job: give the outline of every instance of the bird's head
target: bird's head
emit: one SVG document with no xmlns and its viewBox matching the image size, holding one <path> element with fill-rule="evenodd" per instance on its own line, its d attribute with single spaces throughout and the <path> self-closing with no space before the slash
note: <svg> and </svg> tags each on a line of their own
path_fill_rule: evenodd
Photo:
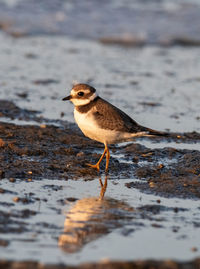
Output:
<svg viewBox="0 0 200 269">
<path fill-rule="evenodd" d="M 68 100 L 69 100 L 76 106 L 81 106 L 89 104 L 92 101 L 97 97 L 96 91 L 97 90 L 89 85 L 85 84 L 77 84 L 75 85 L 74 85 L 71 91 L 70 95 L 62 99 L 63 101 Z"/>
</svg>

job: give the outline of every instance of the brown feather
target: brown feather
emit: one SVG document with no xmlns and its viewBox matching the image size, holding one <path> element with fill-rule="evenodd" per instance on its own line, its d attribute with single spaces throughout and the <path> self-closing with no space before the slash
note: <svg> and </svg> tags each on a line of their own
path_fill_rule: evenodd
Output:
<svg viewBox="0 0 200 269">
<path fill-rule="evenodd" d="M 115 130 L 118 131 L 132 133 L 147 132 L 147 134 L 152 135 L 161 135 L 161 132 L 158 132 L 140 125 L 134 120 L 125 113 L 116 107 L 105 100 L 99 97 L 98 97 L 93 100 L 93 101 L 86 105 L 76 107 L 77 110 L 82 113 L 86 113 L 90 110 L 94 111 L 93 112 L 93 115 L 95 119 L 97 124 L 103 129 Z"/>
</svg>

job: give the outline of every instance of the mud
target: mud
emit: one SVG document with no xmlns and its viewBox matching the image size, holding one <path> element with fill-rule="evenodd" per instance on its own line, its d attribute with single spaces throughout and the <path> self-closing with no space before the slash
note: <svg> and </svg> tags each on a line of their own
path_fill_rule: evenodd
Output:
<svg viewBox="0 0 200 269">
<path fill-rule="evenodd" d="M 13 242 L 5 238 L 6 234 L 23 238 L 17 238 L 17 242 L 36 244 L 44 230 L 56 240 L 60 249 L 68 255 L 79 252 L 88 244 L 120 228 L 120 236 L 129 237 L 149 228 L 158 230 L 167 229 L 170 214 L 176 220 L 176 224 L 169 227 L 170 232 L 179 233 L 181 226 L 177 219 L 183 220 L 189 212 L 188 208 L 176 205 L 168 206 L 161 203 L 160 197 L 177 197 L 195 199 L 200 198 L 200 152 L 196 150 L 178 150 L 174 148 L 148 148 L 138 143 L 144 140 L 119 146 L 111 146 L 111 154 L 110 169 L 108 175 L 108 181 L 112 180 L 117 187 L 118 180 L 122 181 L 122 187 L 131 190 L 137 189 L 148 194 L 160 195 L 154 204 L 143 203 L 135 207 L 131 207 L 125 202 L 104 196 L 107 186 L 107 175 L 104 182 L 99 178 L 101 189 L 99 197 L 85 197 L 73 196 L 71 190 L 68 197 L 65 193 L 65 183 L 59 184 L 57 182 L 78 181 L 88 181 L 104 176 L 105 161 L 102 165 L 100 174 L 86 165 L 87 162 L 96 162 L 103 150 L 103 145 L 85 138 L 75 125 L 61 120 L 54 121 L 43 118 L 41 123 L 40 113 L 19 108 L 12 102 L 0 100 L 0 112 L 2 117 L 29 122 L 29 125 L 18 125 L 4 122 L 0 122 L 0 196 L 7 198 L 1 201 L 0 219 L 1 221 L 0 232 L 4 237 L 0 238 L 0 246 L 6 249 L 12 246 Z M 36 208 L 37 203 L 46 205 L 53 214 L 60 218 L 62 209 L 67 204 L 72 205 L 64 222 L 64 229 L 57 225 L 55 221 L 51 222 L 37 217 L 41 214 Z M 173 141 L 180 143 L 199 143 L 200 135 L 196 132 L 191 133 L 169 133 L 167 137 L 152 137 L 149 139 L 160 143 Z M 34 182 L 36 189 L 38 181 L 39 192 L 31 188 L 21 192 L 20 187 Z M 200 227 L 198 218 L 187 220 L 188 225 L 196 228 Z M 24 238 L 24 234 L 32 234 L 32 223 L 35 218 L 34 229 L 36 234 L 40 231 L 37 236 Z M 53 204 L 49 205 L 49 196 L 54 193 L 58 193 L 58 197 L 53 199 Z M 5 268 L 11 268 L 18 263 L 4 262 Z M 182 268 L 183 264 L 173 263 L 173 267 L 169 266 L 165 268 Z M 134 263 L 117 263 L 117 266 L 130 266 Z M 140 268 L 150 266 L 151 262 L 139 264 Z M 163 268 L 163 262 L 155 263 L 155 268 Z M 123 179 L 131 179 L 135 180 L 123 184 Z M 40 266 L 39 263 L 30 263 L 30 266 Z M 116 266 L 113 262 L 108 262 L 109 266 Z M 180 240 L 184 240 L 185 236 L 180 234 Z M 43 182 L 44 178 L 48 178 L 49 182 Z M 93 265 L 80 265 L 81 267 Z M 44 264 L 48 264 L 46 258 Z M 102 264 L 96 264 L 97 268 Z M 29 264 L 24 262 L 23 266 Z M 194 249 L 199 249 L 194 245 Z"/>
<path fill-rule="evenodd" d="M 101 269 L 110 269 L 114 268 L 116 269 L 120 268 L 125 269 L 133 268 L 138 269 L 153 269 L 151 268 L 160 269 L 191 269 L 196 268 L 198 269 L 200 266 L 200 259 L 193 260 L 195 261 L 185 263 L 177 262 L 169 260 L 167 261 L 155 261 L 149 260 L 145 261 L 125 262 L 116 262 L 104 261 L 100 263 L 94 263 L 82 264 L 78 266 L 66 266 L 62 264 L 58 265 L 46 265 L 35 262 L 18 262 L 0 261 L 0 268 L 9 269 L 21 268 L 40 269 L 40 268 L 47 269 L 63 269 L 65 268 L 74 269 L 78 268 L 83 269 L 90 269 L 94 268 Z"/>
<path fill-rule="evenodd" d="M 0 149 L 1 153 L 0 158 L 1 163 L 0 174 L 0 178 L 16 178 L 24 180 L 47 178 L 54 178 L 66 180 L 70 178 L 77 179 L 81 178 L 92 179 L 94 175 L 98 175 L 97 171 L 88 167 L 85 163 L 94 163 L 98 160 L 104 145 L 88 139 L 72 124 L 68 124 L 61 120 L 56 122 L 61 127 L 45 124 L 39 126 L 31 125 L 22 126 L 1 122 L 0 129 Z M 171 197 L 196 198 L 200 197 L 200 150 L 188 150 L 171 148 L 151 149 L 139 144 L 132 143 L 125 146 L 117 147 L 111 146 L 114 156 L 111 152 L 110 171 L 111 177 L 122 178 L 129 178 L 136 177 L 142 181 L 132 182 L 125 184 L 129 188 L 138 188 L 143 191 Z M 3 117 L 17 118 L 19 119 L 40 121 L 36 111 L 30 111 L 19 108 L 11 102 L 0 101 L 0 112 Z M 160 142 L 164 140 L 177 142 L 198 143 L 200 140 L 200 134 L 196 132 L 191 133 L 169 133 L 166 138 L 154 137 L 149 139 Z M 117 155 L 122 155 L 122 161 L 115 157 Z M 106 163 L 102 162 L 102 169 Z M 6 191 L 2 189 L 2 192 Z"/>
<path fill-rule="evenodd" d="M 199 244 L 200 213 L 199 204 L 199 139 L 199 61 L 199 48 L 170 47 L 166 48 L 144 46 L 140 49 L 122 48 L 126 46 L 141 46 L 149 42 L 161 44 L 155 36 L 119 36 L 97 34 L 94 38 L 111 45 L 107 46 L 88 40 L 54 36 L 42 36 L 23 38 L 22 36 L 48 32 L 49 23 L 43 24 L 39 18 L 44 19 L 44 14 L 32 12 L 39 7 L 30 1 L 24 6 L 25 1 L 10 1 L 10 8 L 2 3 L 8 2 L 3 0 L 0 3 L 0 14 L 13 19 L 12 23 L 5 24 L 5 17 L 1 16 L 2 30 L 16 37 L 21 37 L 17 39 L 1 33 L 0 38 L 1 53 L 0 70 L 1 84 L 0 121 L 0 251 L 1 266 L 6 268 L 19 267 L 90 267 L 94 266 L 150 268 L 198 268 L 200 251 Z M 100 95 L 126 112 L 140 123 L 151 128 L 170 132 L 168 137 L 142 139 L 110 147 L 111 151 L 110 169 L 107 178 L 104 172 L 105 162 L 102 162 L 100 174 L 88 167 L 86 163 L 95 163 L 103 151 L 103 145 L 85 138 L 73 122 L 72 106 L 60 100 L 69 93 L 73 79 L 94 84 Z M 41 5 L 53 20 L 54 4 L 49 6 L 47 1 Z M 25 10 L 31 10 L 29 17 L 34 16 L 34 24 L 27 26 L 31 19 L 23 23 Z M 69 28 L 63 22 L 63 29 L 68 32 Z M 191 44 L 191 39 L 186 39 L 185 45 Z M 45 29 L 36 29 L 35 24 Z M 90 10 L 91 6 L 87 6 L 84 11 Z M 87 27 L 87 33 L 94 37 Z M 70 11 L 70 16 L 78 16 Z M 155 2 L 160 6 L 164 2 Z M 77 19 L 78 26 L 83 26 Z M 117 43 L 122 46 L 111 46 Z M 182 42 L 181 37 L 176 44 Z M 168 20 L 172 25 L 174 20 Z M 53 33 L 60 33 L 59 29 Z M 176 35 L 172 39 L 178 39 Z M 76 32 L 74 28 L 72 35 Z"/>
<path fill-rule="evenodd" d="M 132 160 L 137 163 L 140 162 L 145 162 L 145 164 L 140 167 L 139 164 L 135 169 L 135 176 L 144 181 L 140 182 L 136 182 L 128 183 L 125 185 L 129 188 L 133 187 L 149 193 L 153 193 L 166 196 L 165 197 L 197 198 L 200 198 L 200 152 L 197 150 L 179 150 L 172 148 L 168 148 L 151 150 L 144 148 L 139 145 L 132 145 L 124 150 L 129 153 L 127 155 L 133 154 L 137 156 Z M 165 164 L 167 160 L 175 160 L 170 164 Z M 186 134 L 186 140 L 188 136 L 191 138 L 191 134 L 189 135 Z"/>
</svg>

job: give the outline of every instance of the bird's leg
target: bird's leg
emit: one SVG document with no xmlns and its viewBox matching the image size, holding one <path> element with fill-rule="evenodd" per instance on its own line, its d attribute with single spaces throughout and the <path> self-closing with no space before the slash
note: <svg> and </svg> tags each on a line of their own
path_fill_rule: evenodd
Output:
<svg viewBox="0 0 200 269">
<path fill-rule="evenodd" d="M 105 146 L 106 152 L 106 166 L 105 170 L 107 173 L 109 165 L 110 153 L 108 148 L 106 144 Z"/>
<path fill-rule="evenodd" d="M 103 185 L 102 181 L 100 177 L 99 180 L 101 186 L 101 190 L 99 200 L 103 200 L 105 192 L 106 192 L 107 184 L 107 177 L 106 175 L 105 180 Z"/>
<path fill-rule="evenodd" d="M 105 145 L 104 151 L 98 162 L 94 165 L 90 164 L 86 164 L 89 166 L 93 168 L 96 168 L 99 172 L 99 166 L 101 162 L 107 151 L 107 145 Z"/>
</svg>

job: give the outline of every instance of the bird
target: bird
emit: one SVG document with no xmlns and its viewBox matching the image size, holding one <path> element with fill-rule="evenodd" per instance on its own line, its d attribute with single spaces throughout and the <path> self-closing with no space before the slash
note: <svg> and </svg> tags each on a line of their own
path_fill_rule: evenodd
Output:
<svg viewBox="0 0 200 269">
<path fill-rule="evenodd" d="M 165 132 L 157 131 L 143 126 L 139 124 L 124 112 L 99 96 L 95 88 L 87 84 L 80 83 L 73 86 L 71 90 L 70 95 L 62 99 L 64 101 L 68 100 L 72 102 L 74 106 L 74 117 L 77 124 L 85 136 L 104 144 L 105 148 L 103 153 L 100 158 L 96 164 L 85 164 L 100 171 L 100 164 L 106 154 L 106 163 L 105 170 L 107 173 L 109 166 L 110 154 L 108 145 L 129 141 L 137 137 L 152 136 L 164 136 L 167 134 Z"/>
</svg>

